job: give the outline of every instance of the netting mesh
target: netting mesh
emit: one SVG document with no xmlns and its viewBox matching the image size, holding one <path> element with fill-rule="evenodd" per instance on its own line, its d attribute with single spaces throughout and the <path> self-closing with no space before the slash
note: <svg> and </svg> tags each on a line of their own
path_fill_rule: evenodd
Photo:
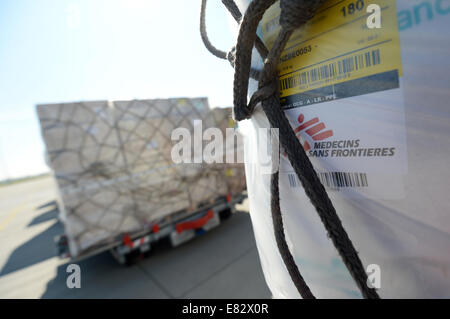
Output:
<svg viewBox="0 0 450 319">
<path fill-rule="evenodd" d="M 72 255 L 77 255 L 88 249 L 114 240 L 123 233 L 140 230 L 162 220 L 175 212 L 193 212 L 199 207 L 229 193 L 239 193 L 246 187 L 243 164 L 175 164 L 171 156 L 172 147 L 178 142 L 171 140 L 172 131 L 177 128 L 186 128 L 194 136 L 194 120 L 201 120 L 202 130 L 212 127 L 219 128 L 225 137 L 225 129 L 230 125 L 231 109 L 210 109 L 206 98 L 193 99 L 141 100 L 108 102 L 104 101 L 42 105 L 38 106 L 42 135 L 46 145 L 49 166 L 53 169 L 60 193 L 62 205 L 60 216 L 64 224 Z M 242 152 L 242 141 L 238 138 L 238 143 L 222 150 L 224 163 L 226 151 Z M 203 147 L 208 142 L 202 141 Z"/>
</svg>

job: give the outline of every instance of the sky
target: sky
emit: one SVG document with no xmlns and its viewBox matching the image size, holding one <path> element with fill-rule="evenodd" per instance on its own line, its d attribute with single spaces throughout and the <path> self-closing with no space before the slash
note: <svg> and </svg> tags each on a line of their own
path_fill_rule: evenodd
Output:
<svg viewBox="0 0 450 319">
<path fill-rule="evenodd" d="M 0 180 L 38 174 L 49 170 L 44 161 L 44 146 L 35 109 L 37 104 L 96 100 L 141 99 L 208 96 L 211 107 L 232 105 L 233 70 L 227 61 L 217 59 L 204 48 L 199 32 L 200 0 L 0 0 Z M 226 52 L 234 43 L 230 19 L 220 0 L 209 0 L 207 8 L 207 28 L 212 43 Z"/>
</svg>

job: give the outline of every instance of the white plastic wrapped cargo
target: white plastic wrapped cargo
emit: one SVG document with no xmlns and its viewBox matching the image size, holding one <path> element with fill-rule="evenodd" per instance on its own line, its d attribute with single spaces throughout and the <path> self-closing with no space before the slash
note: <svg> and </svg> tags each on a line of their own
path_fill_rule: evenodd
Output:
<svg viewBox="0 0 450 319">
<path fill-rule="evenodd" d="M 342 222 L 370 275 L 380 275 L 379 295 L 383 298 L 450 297 L 450 202 L 449 198 L 450 172 L 448 168 L 450 153 L 450 2 L 442 0 L 386 0 L 374 1 L 381 6 L 382 28 L 370 30 L 365 27 L 367 1 L 339 1 L 329 0 L 313 20 L 315 26 L 309 29 L 284 53 L 280 81 L 297 74 L 297 82 L 280 84 L 286 113 L 324 184 Z M 291 165 L 282 158 L 280 169 L 280 195 L 287 242 L 301 272 L 314 295 L 319 298 L 360 298 L 360 294 L 297 179 L 293 177 Z M 251 216 L 260 258 L 267 283 L 275 298 L 299 298 L 298 293 L 279 254 L 273 233 L 270 211 L 270 180 L 263 165 L 245 164 Z M 255 134 L 257 128 L 270 126 L 264 114 L 258 106 L 251 119 L 240 122 L 240 128 L 247 138 L 245 153 L 247 163 L 256 161 L 257 147 L 267 142 Z M 321 73 L 326 85 L 316 83 L 299 89 L 302 77 L 314 75 L 324 63 L 336 65 L 336 73 L 348 73 L 348 78 L 326 80 L 331 74 Z M 270 46 L 271 32 L 277 32 L 276 8 L 265 15 L 259 33 Z M 331 32 L 332 25 L 337 22 L 337 14 L 343 15 L 338 19 L 350 19 L 346 30 L 339 25 Z M 338 51 L 346 45 L 360 48 L 339 55 Z M 261 67 L 261 62 L 254 49 L 253 67 Z M 326 58 L 330 51 L 333 56 L 328 61 L 315 63 L 315 57 Z M 242 13 L 250 1 L 242 0 L 237 2 Z M 257 89 L 257 83 L 251 79 L 249 95 Z M 321 28 L 328 32 L 333 36 L 318 35 Z M 365 73 L 358 73 L 357 66 L 365 68 Z M 349 72 L 349 62 L 352 58 L 354 62 Z M 361 33 L 367 37 L 353 38 Z M 400 40 L 396 48 L 396 33 Z M 347 67 L 347 72 L 338 69 Z"/>
<path fill-rule="evenodd" d="M 202 129 L 215 128 L 224 133 L 233 124 L 230 120 L 231 108 L 217 108 L 210 110 L 207 98 L 172 98 L 166 99 L 119 101 L 95 101 L 39 105 L 37 109 L 42 135 L 49 157 L 49 165 L 53 170 L 58 186 L 60 209 L 59 219 L 63 222 L 71 257 L 83 257 L 116 243 L 123 235 L 149 231 L 155 224 L 166 223 L 174 213 L 186 217 L 194 213 L 203 205 L 213 203 L 218 197 L 239 194 L 245 189 L 244 168 L 242 164 L 225 163 L 224 158 L 241 151 L 239 143 L 228 145 L 221 154 L 216 148 L 217 156 L 224 156 L 221 163 L 203 165 L 175 162 L 172 154 L 177 154 L 177 137 L 174 133 L 176 128 L 183 131 L 185 135 L 202 133 Z M 182 150 L 182 154 L 188 154 L 195 161 L 195 153 Z M 196 143 L 207 145 L 207 141 L 200 138 Z"/>
</svg>

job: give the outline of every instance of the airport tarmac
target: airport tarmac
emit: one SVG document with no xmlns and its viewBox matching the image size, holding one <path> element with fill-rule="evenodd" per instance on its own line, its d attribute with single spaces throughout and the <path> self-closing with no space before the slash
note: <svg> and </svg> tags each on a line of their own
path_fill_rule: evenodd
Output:
<svg viewBox="0 0 450 319">
<path fill-rule="evenodd" d="M 56 203 L 56 186 L 51 176 L 0 187 L 0 298 L 246 298 L 270 298 L 271 294 L 264 280 L 256 247 L 248 209 L 248 203 L 238 206 L 239 211 L 216 228 L 176 248 L 163 243 L 155 247 L 147 257 L 128 267 L 119 264 L 108 251 L 79 262 L 81 273 L 81 288 L 68 288 L 66 282 L 69 275 L 66 270 L 69 263 L 57 257 L 54 237 L 63 233 L 62 224 L 57 220 L 58 209 Z"/>
</svg>

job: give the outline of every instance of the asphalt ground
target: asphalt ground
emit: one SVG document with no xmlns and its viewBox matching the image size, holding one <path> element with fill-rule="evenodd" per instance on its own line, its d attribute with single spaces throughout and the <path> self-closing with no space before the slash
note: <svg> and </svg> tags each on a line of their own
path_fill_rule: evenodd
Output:
<svg viewBox="0 0 450 319">
<path fill-rule="evenodd" d="M 63 225 L 57 220 L 58 210 L 56 203 L 56 186 L 51 176 L 25 182 L 0 187 L 0 298 L 205 298 L 270 298 L 271 294 L 265 282 L 255 244 L 247 203 L 238 206 L 238 212 L 218 227 L 174 249 L 164 241 L 152 248 L 150 254 L 133 265 L 128 267 L 119 264 L 108 251 L 78 262 L 81 272 L 81 288 L 68 288 L 66 283 L 69 275 L 66 268 L 71 262 L 57 257 L 54 237 L 63 233 Z"/>
</svg>

